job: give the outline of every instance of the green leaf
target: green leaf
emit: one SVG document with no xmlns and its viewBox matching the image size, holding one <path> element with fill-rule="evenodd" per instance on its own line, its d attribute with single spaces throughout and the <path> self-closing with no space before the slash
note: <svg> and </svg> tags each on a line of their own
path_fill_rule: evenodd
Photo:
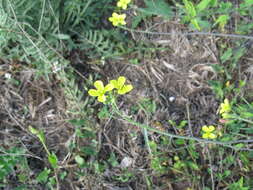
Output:
<svg viewBox="0 0 253 190">
<path fill-rule="evenodd" d="M 219 24 L 219 26 L 223 31 L 224 29 L 224 28 L 228 21 L 230 17 L 228 16 L 230 15 L 220 15 L 216 20 L 214 24 L 214 26 L 217 24 Z"/>
<path fill-rule="evenodd" d="M 196 17 L 197 14 L 194 6 L 193 3 L 187 0 L 183 0 L 185 7 L 185 9 L 188 15 L 192 18 Z"/>
<path fill-rule="evenodd" d="M 90 145 L 91 146 L 86 146 L 81 149 L 81 151 L 87 155 L 91 156 L 95 156 L 97 154 L 96 147 L 94 147 Z"/>
<path fill-rule="evenodd" d="M 31 126 L 29 126 L 29 130 L 32 134 L 36 135 L 43 144 L 45 144 L 45 137 L 43 132 L 36 129 Z"/>
<path fill-rule="evenodd" d="M 211 0 L 210 4 L 212 7 L 216 7 L 218 4 L 218 0 Z"/>
<path fill-rule="evenodd" d="M 188 164 L 188 165 L 191 169 L 196 170 L 198 171 L 199 169 L 198 165 L 193 162 L 190 161 L 186 163 Z"/>
<path fill-rule="evenodd" d="M 240 149 L 244 147 L 244 144 L 242 143 L 238 143 L 240 144 L 237 144 L 233 147 Z"/>
<path fill-rule="evenodd" d="M 201 29 L 198 23 L 197 19 L 191 19 L 191 22 L 196 29 L 200 31 Z"/>
<path fill-rule="evenodd" d="M 131 23 L 131 28 L 134 29 L 139 25 L 137 24 L 140 24 L 142 20 L 146 18 L 146 17 L 149 15 L 143 12 L 139 12 L 137 15 L 132 18 Z"/>
<path fill-rule="evenodd" d="M 155 141 L 149 141 L 148 143 L 152 151 L 155 152 L 157 151 L 157 143 L 156 145 Z"/>
<path fill-rule="evenodd" d="M 163 16 L 165 18 L 169 18 L 173 16 L 173 12 L 169 5 L 163 0 L 144 0 L 145 4 L 146 4 L 147 8 L 145 8 L 141 9 L 141 11 L 149 15 L 154 15 Z"/>
<path fill-rule="evenodd" d="M 186 120 L 182 120 L 178 126 L 176 126 L 180 129 L 181 129 L 186 126 L 186 124 L 189 122 Z"/>
<path fill-rule="evenodd" d="M 58 160 L 57 156 L 53 153 L 52 153 L 48 156 L 48 160 L 52 167 L 52 168 L 56 169 L 58 166 Z"/>
<path fill-rule="evenodd" d="M 67 172 L 65 171 L 61 173 L 60 174 L 60 179 L 63 180 L 65 180 L 63 179 L 67 176 Z"/>
<path fill-rule="evenodd" d="M 242 161 L 244 165 L 248 166 L 250 163 L 249 157 L 247 152 L 241 152 L 239 156 L 240 156 L 240 160 Z"/>
<path fill-rule="evenodd" d="M 110 155 L 110 159 L 109 157 L 108 162 L 113 166 L 111 167 L 115 167 L 119 165 L 119 164 L 116 157 L 114 153 L 111 153 Z"/>
<path fill-rule="evenodd" d="M 32 134 L 37 135 L 39 131 L 31 126 L 29 126 L 29 130 Z"/>
<path fill-rule="evenodd" d="M 45 142 L 46 142 L 44 133 L 41 131 L 39 131 L 39 134 L 37 136 L 42 143 L 45 144 Z"/>
<path fill-rule="evenodd" d="M 247 6 L 252 6 L 253 4 L 253 0 L 244 0 L 244 4 Z"/>
<path fill-rule="evenodd" d="M 50 169 L 44 168 L 45 169 L 41 172 L 39 174 L 36 179 L 36 181 L 38 181 L 39 183 L 43 182 L 41 183 L 46 183 L 48 179 L 49 175 L 51 171 Z"/>
<path fill-rule="evenodd" d="M 104 119 L 109 118 L 111 114 L 108 108 L 109 107 L 104 106 L 99 110 L 98 115 L 99 119 Z"/>
<path fill-rule="evenodd" d="M 198 11 L 199 12 L 205 10 L 208 6 L 212 0 L 202 0 L 196 7 Z"/>
<path fill-rule="evenodd" d="M 76 157 L 75 155 L 75 160 L 78 164 L 78 165 L 82 166 L 84 164 L 84 160 L 81 156 L 77 155 Z"/>
<path fill-rule="evenodd" d="M 84 126 L 86 122 L 84 119 L 71 119 L 73 120 L 69 120 L 69 124 L 70 123 L 75 126 L 77 127 Z"/>
<path fill-rule="evenodd" d="M 185 144 L 185 140 L 183 139 L 176 139 L 175 142 L 177 145 L 184 145 Z"/>
<path fill-rule="evenodd" d="M 241 114 L 241 117 L 246 118 L 253 118 L 253 113 L 252 112 L 248 112 L 244 111 L 246 112 L 241 112 L 240 116 Z"/>
<path fill-rule="evenodd" d="M 223 63 L 227 61 L 231 58 L 233 51 L 232 53 L 232 48 L 228 48 L 223 54 L 221 57 L 221 62 Z"/>
</svg>

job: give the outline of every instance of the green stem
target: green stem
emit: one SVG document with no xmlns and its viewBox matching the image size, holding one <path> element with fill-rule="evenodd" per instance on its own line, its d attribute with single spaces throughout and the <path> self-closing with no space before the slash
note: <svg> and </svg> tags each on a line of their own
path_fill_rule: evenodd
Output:
<svg viewBox="0 0 253 190">
<path fill-rule="evenodd" d="M 253 124 L 253 121 L 239 117 L 240 116 L 235 116 L 231 118 L 234 119 L 240 120 L 246 122 L 250 124 Z"/>
</svg>

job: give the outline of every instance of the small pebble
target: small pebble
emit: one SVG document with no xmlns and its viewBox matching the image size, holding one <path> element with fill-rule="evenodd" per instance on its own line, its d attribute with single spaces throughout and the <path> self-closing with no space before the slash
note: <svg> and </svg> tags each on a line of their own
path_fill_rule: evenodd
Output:
<svg viewBox="0 0 253 190">
<path fill-rule="evenodd" d="M 176 101 L 175 100 L 175 97 L 171 96 L 170 98 L 169 96 L 169 101 L 172 102 Z"/>
<path fill-rule="evenodd" d="M 11 79 L 11 74 L 9 73 L 5 73 L 5 75 L 4 75 L 6 79 Z"/>
</svg>

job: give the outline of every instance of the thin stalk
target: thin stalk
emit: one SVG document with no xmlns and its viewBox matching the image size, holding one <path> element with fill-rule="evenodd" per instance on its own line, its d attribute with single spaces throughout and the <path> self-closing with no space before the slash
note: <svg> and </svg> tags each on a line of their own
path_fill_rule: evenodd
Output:
<svg viewBox="0 0 253 190">
<path fill-rule="evenodd" d="M 128 116 L 126 116 L 123 114 L 121 112 L 118 108 L 115 102 L 112 105 L 113 110 L 119 117 L 125 121 L 126 121 L 131 124 L 141 128 L 146 129 L 149 131 L 155 132 L 162 135 L 167 136 L 171 138 L 175 138 L 187 140 L 191 140 L 199 142 L 206 144 L 214 144 L 223 146 L 238 150 L 239 148 L 234 147 L 233 144 L 242 143 L 248 143 L 253 142 L 253 139 L 243 140 L 239 140 L 223 142 L 219 141 L 203 139 L 202 138 L 187 136 L 182 136 L 158 130 L 147 125 L 139 123 L 133 120 Z M 247 150 L 251 150 L 253 149 L 248 149 L 247 147 Z M 244 148 L 240 149 L 241 150 Z"/>
<path fill-rule="evenodd" d="M 230 38 L 235 38 L 244 39 L 253 40 L 253 37 L 251 36 L 246 35 L 232 34 L 213 33 L 209 32 L 184 32 L 182 33 L 178 33 L 178 35 L 187 36 L 192 36 L 196 35 L 209 36 L 223 37 Z M 156 35 L 174 35 L 174 33 L 166 32 L 155 32 L 139 30 L 132 29 L 121 26 L 119 26 L 119 28 L 132 32 L 147 34 Z"/>
</svg>

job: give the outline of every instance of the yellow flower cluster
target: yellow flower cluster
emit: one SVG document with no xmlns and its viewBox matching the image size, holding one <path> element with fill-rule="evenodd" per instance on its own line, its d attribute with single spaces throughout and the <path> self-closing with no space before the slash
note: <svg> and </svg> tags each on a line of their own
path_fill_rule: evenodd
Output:
<svg viewBox="0 0 253 190">
<path fill-rule="evenodd" d="M 127 7 L 127 5 L 132 1 L 130 0 L 119 0 L 117 3 L 117 7 L 121 8 L 125 10 Z"/>
<path fill-rule="evenodd" d="M 113 26 L 126 25 L 125 18 L 126 18 L 126 14 L 119 14 L 115 12 L 113 12 L 111 17 L 109 17 L 109 21 L 112 22 Z M 121 8 L 125 10 L 130 2 L 132 1 L 130 0 L 119 0 L 117 3 L 117 7 Z"/>
<path fill-rule="evenodd" d="M 217 138 L 217 135 L 213 132 L 215 132 L 215 127 L 213 125 L 207 126 L 206 125 L 202 127 L 202 131 L 203 133 L 202 138 L 207 139 L 213 139 Z"/>
<path fill-rule="evenodd" d="M 109 17 L 109 21 L 112 22 L 113 26 L 124 25 L 126 25 L 125 18 L 126 18 L 126 14 L 118 14 L 114 12 L 112 15 L 112 17 Z"/>
<path fill-rule="evenodd" d="M 121 76 L 116 80 L 111 80 L 105 87 L 103 83 L 103 82 L 99 80 L 95 82 L 94 81 L 94 85 L 96 89 L 90 89 L 88 92 L 89 95 L 97 98 L 99 102 L 105 102 L 107 98 L 106 93 L 107 92 L 114 90 L 112 89 L 117 89 L 117 93 L 121 95 L 125 94 L 129 92 L 133 89 L 133 87 L 130 83 L 130 85 L 126 85 L 125 82 L 126 82 L 126 78 L 122 76 Z"/>
<path fill-rule="evenodd" d="M 231 106 L 228 99 L 226 98 L 223 103 L 221 103 L 220 107 L 220 111 L 219 112 L 221 115 L 223 119 L 228 119 L 229 117 L 229 112 L 231 112 Z"/>
</svg>

